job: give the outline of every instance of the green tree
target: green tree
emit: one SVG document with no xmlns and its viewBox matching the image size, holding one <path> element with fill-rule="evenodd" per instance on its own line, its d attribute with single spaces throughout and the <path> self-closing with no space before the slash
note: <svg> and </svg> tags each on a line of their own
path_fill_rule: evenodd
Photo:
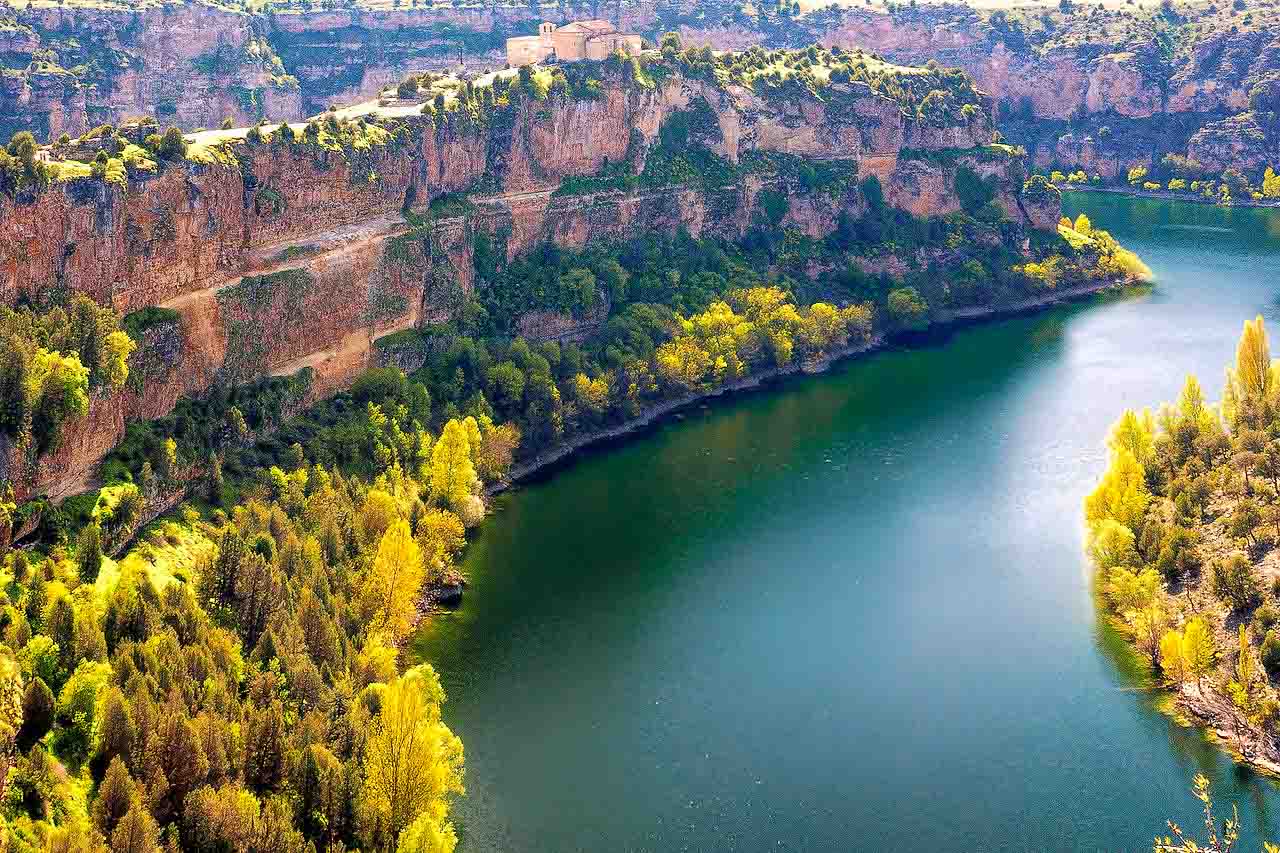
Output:
<svg viewBox="0 0 1280 853">
<path fill-rule="evenodd" d="M 38 742 L 51 730 L 54 722 L 55 706 L 53 694 L 43 678 L 37 676 L 28 681 L 23 695 L 22 706 L 22 721 L 17 733 L 17 743 L 20 750 L 25 751 Z"/>
<path fill-rule="evenodd" d="M 1228 532 L 1237 539 L 1243 539 L 1251 546 L 1257 546 L 1257 531 L 1262 523 L 1262 513 L 1256 502 L 1245 497 L 1237 502 L 1228 519 Z"/>
<path fill-rule="evenodd" d="M 96 582 L 101 569 L 103 559 L 101 530 L 97 522 L 86 525 L 81 532 L 77 545 L 76 558 L 79 579 L 82 584 L 92 584 Z"/>
<path fill-rule="evenodd" d="M 890 291 L 887 298 L 887 310 L 889 319 L 895 328 L 910 331 L 921 331 L 929 325 L 928 305 L 914 288 L 905 287 Z"/>
<path fill-rule="evenodd" d="M 91 811 L 94 824 L 104 836 L 110 838 L 116 827 L 129 811 L 133 804 L 135 797 L 134 782 L 123 760 L 117 755 L 111 761 L 93 802 Z"/>
<path fill-rule="evenodd" d="M 1261 600 L 1261 589 L 1249 561 L 1243 554 L 1234 554 L 1214 564 L 1212 572 L 1212 586 L 1214 594 L 1222 601 L 1236 611 L 1244 611 L 1256 605 Z"/>
</svg>

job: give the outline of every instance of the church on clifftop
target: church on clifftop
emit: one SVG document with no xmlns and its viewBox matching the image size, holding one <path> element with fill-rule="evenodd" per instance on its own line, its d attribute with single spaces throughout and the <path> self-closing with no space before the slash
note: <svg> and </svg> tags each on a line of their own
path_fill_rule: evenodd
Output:
<svg viewBox="0 0 1280 853">
<path fill-rule="evenodd" d="M 640 35 L 619 32 L 612 23 L 602 20 L 575 21 L 560 28 L 549 22 L 540 23 L 538 35 L 507 38 L 506 44 L 508 65 L 515 67 L 554 60 L 564 62 L 586 59 L 603 60 L 616 51 L 636 55 L 643 49 L 643 40 Z"/>
</svg>

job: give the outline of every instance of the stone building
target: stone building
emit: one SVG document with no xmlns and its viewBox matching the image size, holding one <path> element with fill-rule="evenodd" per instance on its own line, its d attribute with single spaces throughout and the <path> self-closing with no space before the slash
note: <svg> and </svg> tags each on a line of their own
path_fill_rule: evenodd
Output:
<svg viewBox="0 0 1280 853">
<path fill-rule="evenodd" d="M 643 39 L 640 35 L 618 32 L 612 23 L 601 20 L 575 21 L 560 28 L 549 22 L 540 23 L 538 35 L 508 38 L 506 43 L 508 64 L 513 67 L 543 62 L 550 60 L 565 62 L 586 59 L 603 60 L 616 51 L 637 55 L 643 48 Z"/>
</svg>

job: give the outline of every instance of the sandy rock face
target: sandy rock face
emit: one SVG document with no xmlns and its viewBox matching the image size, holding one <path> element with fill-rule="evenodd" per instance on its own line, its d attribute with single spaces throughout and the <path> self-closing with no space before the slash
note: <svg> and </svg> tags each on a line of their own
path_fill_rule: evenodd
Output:
<svg viewBox="0 0 1280 853">
<path fill-rule="evenodd" d="M 139 382 L 96 401 L 52 458 L 33 461 L 10 449 L 0 464 L 23 496 L 46 491 L 60 494 L 79 488 L 131 419 L 161 417 L 184 395 L 268 374 L 287 375 L 310 369 L 311 399 L 335 392 L 378 359 L 376 339 L 426 322 L 448 319 L 448 281 L 469 292 L 473 286 L 472 251 L 478 233 L 502 241 L 509 258 L 547 241 L 570 247 L 647 231 L 740 238 L 761 209 L 764 189 L 788 196 L 786 220 L 815 239 L 831 232 L 841 211 L 860 212 L 865 203 L 852 185 L 840 196 L 809 194 L 777 177 L 769 187 L 754 172 L 720 186 L 699 184 L 560 194 L 563 179 L 595 176 L 622 163 L 638 174 L 665 121 L 679 110 L 696 117 L 696 136 L 734 164 L 756 151 L 858 163 L 860 175 L 880 175 L 887 201 L 923 217 L 956 211 L 955 169 L 962 164 L 996 180 L 1001 201 L 1016 197 L 1022 181 L 1021 163 L 994 145 L 989 103 L 954 125 L 922 123 L 862 84 L 839 87 L 827 97 L 767 98 L 674 75 L 654 89 L 611 82 L 598 100 L 525 101 L 509 120 L 475 124 L 451 117 L 436 124 L 415 116 L 393 142 L 364 151 L 329 151 L 309 145 L 237 144 L 232 149 L 238 165 L 167 164 L 158 174 L 117 187 L 89 177 L 54 186 L 36 197 L 0 198 L 0 300 L 7 304 L 62 286 L 126 313 L 154 305 L 173 311 L 174 321 L 144 336 L 131 364 Z M 490 187 L 415 227 L 401 213 L 407 205 L 425 214 L 432 199 L 478 186 Z M 527 318 L 531 336 L 562 338 L 586 333 L 582 325 L 542 315 Z M 937 153 L 949 166 L 898 156 L 905 149 Z M 1023 222 L 1030 217 L 1005 204 Z"/>
</svg>

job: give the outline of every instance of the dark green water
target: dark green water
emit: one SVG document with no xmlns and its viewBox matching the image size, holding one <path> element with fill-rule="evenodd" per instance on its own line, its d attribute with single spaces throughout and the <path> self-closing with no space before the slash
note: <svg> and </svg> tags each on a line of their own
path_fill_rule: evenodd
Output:
<svg viewBox="0 0 1280 853">
<path fill-rule="evenodd" d="M 1187 789 L 1195 772 L 1209 774 L 1220 801 L 1238 801 L 1245 828 L 1240 850 L 1257 850 L 1259 835 L 1280 839 L 1280 789 L 1236 767 L 1204 739 L 1156 711 L 1121 643 L 1098 623 L 1082 552 L 1081 501 L 1104 465 L 1102 438 L 1120 409 L 1172 398 L 1187 371 L 1197 372 L 1216 396 L 1242 322 L 1257 313 L 1280 321 L 1280 214 L 1077 195 L 1068 201 L 1140 253 L 1158 275 L 1155 289 L 958 331 L 936 347 L 884 353 L 845 364 L 832 373 L 718 405 L 596 454 L 505 498 L 465 561 L 472 583 L 461 611 L 431 622 L 415 647 L 439 669 L 449 695 L 445 716 L 466 744 L 468 796 L 456 809 L 464 850 L 912 850 L 1146 850 L 1168 816 L 1194 827 L 1198 811 Z"/>
</svg>

